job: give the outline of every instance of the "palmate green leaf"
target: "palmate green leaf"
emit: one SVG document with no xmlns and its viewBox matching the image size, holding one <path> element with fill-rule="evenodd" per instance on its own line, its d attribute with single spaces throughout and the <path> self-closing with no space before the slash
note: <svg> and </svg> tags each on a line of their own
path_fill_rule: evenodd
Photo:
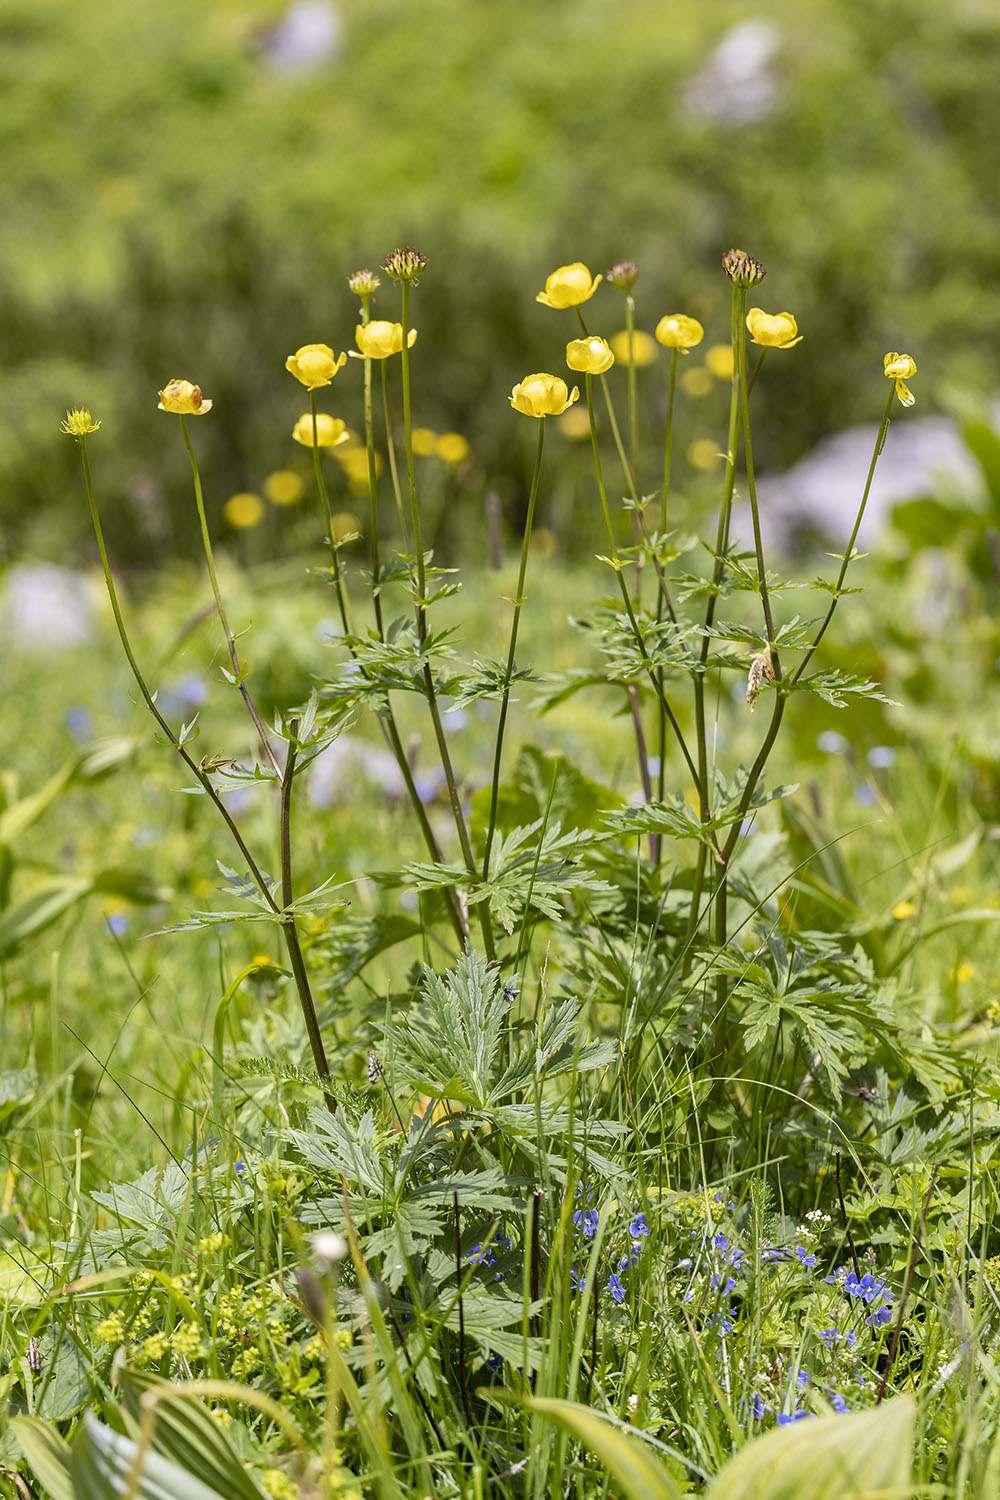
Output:
<svg viewBox="0 0 1000 1500">
<path fill-rule="evenodd" d="M 479 700 L 495 700 L 500 698 L 508 681 L 506 662 L 493 659 L 476 658 L 473 662 L 473 670 L 465 675 L 457 677 L 452 685 L 452 708 L 464 708 Z M 542 681 L 531 667 L 515 667 L 510 676 L 510 685 L 520 682 L 536 683 Z"/>
<path fill-rule="evenodd" d="M 798 789 L 796 784 L 767 787 L 763 779 L 759 781 L 745 807 L 741 807 L 748 776 L 746 768 L 741 765 L 730 783 L 717 770 L 713 772 L 712 818 L 702 821 L 696 808 L 689 804 L 681 794 L 674 792 L 666 802 L 651 802 L 606 815 L 604 821 L 620 836 L 633 836 L 667 831 L 679 838 L 691 838 L 710 845 L 712 835 L 771 802 L 793 795 Z"/>
<path fill-rule="evenodd" d="M 706 1491 L 705 1500 L 877 1500 L 906 1500 L 912 1493 L 912 1450 L 916 1410 L 910 1398 L 901 1397 L 865 1411 L 806 1420 L 779 1429 L 750 1441 L 723 1467 Z"/>
<path fill-rule="evenodd" d="M 886 696 L 879 685 L 871 681 L 837 669 L 828 669 L 797 680 L 791 686 L 793 691 L 810 691 L 836 708 L 848 707 L 848 697 L 861 697 L 896 707 L 902 707 L 900 703 Z"/>
<path fill-rule="evenodd" d="M 78 1431 L 72 1448 L 71 1471 L 75 1500 L 121 1500 L 129 1491 L 132 1468 L 139 1450 L 135 1442 L 103 1424 L 91 1415 Z M 132 1492 L 137 1500 L 228 1500 L 227 1492 L 210 1486 L 177 1464 L 155 1452 L 148 1451 L 143 1455 L 138 1485 Z"/>
<path fill-rule="evenodd" d="M 165 1381 L 153 1372 L 124 1369 L 119 1374 L 123 1405 L 137 1424 L 142 1418 L 140 1399 L 147 1390 L 168 1388 L 172 1395 L 157 1402 L 152 1444 L 155 1451 L 177 1464 L 186 1472 L 231 1500 L 266 1500 L 266 1492 L 256 1484 L 220 1424 L 214 1420 L 202 1402 L 185 1395 L 184 1386 Z"/>
</svg>

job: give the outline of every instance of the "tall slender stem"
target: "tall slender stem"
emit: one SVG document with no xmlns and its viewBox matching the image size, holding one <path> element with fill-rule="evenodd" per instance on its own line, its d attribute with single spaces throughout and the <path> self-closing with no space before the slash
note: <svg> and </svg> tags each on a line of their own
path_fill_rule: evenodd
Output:
<svg viewBox="0 0 1000 1500">
<path fill-rule="evenodd" d="M 744 292 L 741 303 L 737 342 L 737 365 L 741 396 L 742 423 L 748 494 L 751 512 L 758 577 L 772 670 L 776 680 L 781 678 L 780 661 L 775 643 L 775 632 L 765 565 L 753 463 L 746 363 L 746 330 L 742 315 L 745 298 Z"/>
<path fill-rule="evenodd" d="M 312 448 L 314 475 L 326 518 L 334 584 L 343 631 L 345 638 L 354 634 L 350 622 L 349 608 L 340 565 L 339 550 L 334 530 L 332 511 L 322 469 L 321 452 L 318 440 L 318 418 L 316 392 L 310 389 L 313 444 Z"/>
<path fill-rule="evenodd" d="M 634 485 L 634 500 L 637 508 L 633 513 L 633 544 L 636 549 L 635 574 L 635 586 L 636 598 L 640 596 L 642 559 L 638 547 L 639 542 L 638 443 L 637 371 L 635 356 L 635 303 L 631 295 L 626 292 L 625 299 L 628 358 L 627 381 L 627 411 L 629 435 L 629 466 Z"/>
<path fill-rule="evenodd" d="M 674 410 L 675 406 L 676 379 L 679 351 L 675 346 L 671 351 L 670 373 L 668 383 L 668 399 L 664 448 L 664 461 L 660 516 L 660 529 L 661 537 L 666 531 L 667 505 L 670 485 Z"/>
<path fill-rule="evenodd" d="M 482 867 L 482 876 L 485 882 L 489 877 L 489 863 L 495 832 L 503 742 L 513 673 L 520 614 L 524 599 L 524 588 L 531 534 L 540 477 L 546 419 L 543 415 L 538 421 L 538 438 L 534 467 L 531 480 L 526 518 L 522 541 L 520 562 L 506 666 L 502 687 L 492 774 L 489 821 Z"/>
</svg>

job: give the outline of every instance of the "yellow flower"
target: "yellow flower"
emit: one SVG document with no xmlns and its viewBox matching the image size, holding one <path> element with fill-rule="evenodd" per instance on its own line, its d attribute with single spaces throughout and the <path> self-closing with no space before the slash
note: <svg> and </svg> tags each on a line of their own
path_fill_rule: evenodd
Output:
<svg viewBox="0 0 1000 1500">
<path fill-rule="evenodd" d="M 683 314 L 670 314 L 660 319 L 655 330 L 655 336 L 658 342 L 666 347 L 678 349 L 685 354 L 705 337 L 703 326 L 695 319 Z"/>
<path fill-rule="evenodd" d="M 681 387 L 688 396 L 697 399 L 707 396 L 712 389 L 712 375 L 706 366 L 701 365 L 693 368 L 685 369 L 681 375 L 680 380 Z"/>
<path fill-rule="evenodd" d="M 266 511 L 262 500 L 257 494 L 250 492 L 241 492 L 230 497 L 223 506 L 223 515 L 227 523 L 235 529 L 249 529 L 259 524 Z"/>
<path fill-rule="evenodd" d="M 204 398 L 200 387 L 182 379 L 175 379 L 168 382 L 164 389 L 158 392 L 160 398 L 158 409 L 181 415 L 197 415 L 206 414 L 212 407 L 212 401 Z"/>
<path fill-rule="evenodd" d="M 590 425 L 588 413 L 585 408 L 578 407 L 569 409 L 558 418 L 559 427 L 564 436 L 572 441 L 588 439 L 590 435 Z"/>
<path fill-rule="evenodd" d="M 356 340 L 360 354 L 350 351 L 356 357 L 384 359 L 402 351 L 402 324 L 378 320 L 373 320 L 365 325 L 359 325 L 356 329 Z M 417 337 L 417 330 L 411 328 L 408 333 L 407 348 L 412 347 Z"/>
<path fill-rule="evenodd" d="M 430 429 L 420 427 L 412 429 L 412 447 L 415 454 L 421 456 L 428 456 L 433 452 L 436 438 L 436 434 Z"/>
<path fill-rule="evenodd" d="M 513 388 L 509 403 L 521 413 L 534 417 L 558 416 L 579 398 L 579 390 L 575 385 L 570 393 L 566 384 L 561 378 L 545 373 L 536 373 L 528 376 Z"/>
<path fill-rule="evenodd" d="M 99 429 L 101 423 L 93 421 L 90 411 L 86 409 L 72 409 L 67 411 L 66 419 L 60 424 L 60 429 L 63 433 L 79 438 L 87 435 Z"/>
<path fill-rule="evenodd" d="M 313 390 L 329 384 L 338 371 L 346 364 L 346 354 L 336 355 L 330 346 L 320 343 L 304 345 L 286 359 L 285 366 L 307 389 Z"/>
<path fill-rule="evenodd" d="M 910 407 L 916 402 L 904 381 L 916 373 L 916 362 L 911 356 L 890 351 L 884 358 L 884 372 L 887 377 L 895 380 L 895 391 L 901 403 L 906 407 Z"/>
<path fill-rule="evenodd" d="M 632 350 L 636 369 L 647 366 L 655 361 L 657 353 L 655 341 L 649 334 L 641 330 L 633 330 L 632 339 Z M 615 334 L 608 342 L 615 358 L 627 366 L 630 362 L 629 336 L 627 329 Z"/>
<path fill-rule="evenodd" d="M 437 456 L 445 462 L 451 464 L 457 464 L 462 462 L 469 456 L 470 450 L 469 444 L 463 435 L 452 432 L 441 435 L 435 442 L 434 449 Z"/>
<path fill-rule="evenodd" d="M 702 471 L 707 471 L 715 467 L 723 456 L 720 452 L 717 440 L 708 438 L 694 440 L 689 446 L 687 452 L 687 458 L 692 467 Z"/>
<path fill-rule="evenodd" d="M 749 310 L 746 317 L 746 325 L 754 342 L 759 345 L 783 349 L 789 348 L 801 341 L 802 336 L 798 334 L 796 318 L 788 312 L 769 314 L 756 307 Z"/>
<path fill-rule="evenodd" d="M 544 291 L 536 295 L 536 300 L 552 308 L 563 309 L 581 304 L 591 298 L 604 278 L 600 275 L 592 278 L 588 268 L 580 261 L 559 268 L 547 277 Z"/>
<path fill-rule="evenodd" d="M 972 978 L 975 972 L 975 966 L 970 962 L 966 961 L 961 963 L 956 967 L 949 971 L 949 979 L 958 984 L 965 984 Z"/>
<path fill-rule="evenodd" d="M 892 915 L 895 920 L 905 920 L 915 915 L 916 909 L 913 903 L 908 900 L 902 900 L 896 904 L 892 910 Z"/>
<path fill-rule="evenodd" d="M 338 446 L 350 441 L 344 420 L 323 413 L 316 413 L 316 433 L 317 445 L 321 448 Z M 304 446 L 313 447 L 313 421 L 311 413 L 305 413 L 298 419 L 292 431 L 293 439 Z"/>
<path fill-rule="evenodd" d="M 566 347 L 566 360 L 569 368 L 575 371 L 592 374 L 602 374 L 614 364 L 615 357 L 604 338 L 594 336 L 569 341 Z"/>
<path fill-rule="evenodd" d="M 268 475 L 264 482 L 264 493 L 271 503 L 281 506 L 294 504 L 302 498 L 304 487 L 301 477 L 293 471 L 280 470 Z"/>
<path fill-rule="evenodd" d="M 705 355 L 705 364 L 712 376 L 721 381 L 732 381 L 735 366 L 732 347 L 728 344 L 717 344 L 709 347 Z"/>
</svg>

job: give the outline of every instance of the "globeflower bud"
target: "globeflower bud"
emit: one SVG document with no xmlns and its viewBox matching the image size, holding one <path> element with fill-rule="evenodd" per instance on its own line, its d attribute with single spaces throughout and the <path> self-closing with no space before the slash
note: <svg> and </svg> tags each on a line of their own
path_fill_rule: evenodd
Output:
<svg viewBox="0 0 1000 1500">
<path fill-rule="evenodd" d="M 739 287 L 746 288 L 753 287 L 760 283 L 766 274 L 765 268 L 756 260 L 740 249 L 731 249 L 722 258 L 722 266 L 730 280 Z"/>
<path fill-rule="evenodd" d="M 65 434 L 80 438 L 98 430 L 102 423 L 93 421 L 90 411 L 86 409 L 72 409 L 67 411 L 66 417 L 60 425 L 60 430 Z"/>
<path fill-rule="evenodd" d="M 702 341 L 704 330 L 699 321 L 684 314 L 671 314 L 660 319 L 655 330 L 655 336 L 658 342 L 666 347 L 676 349 L 685 354 Z"/>
<path fill-rule="evenodd" d="M 895 393 L 906 408 L 915 404 L 915 399 L 905 383 L 905 379 L 915 374 L 917 368 L 915 360 L 910 355 L 891 352 L 884 356 L 884 372 L 887 378 L 895 379 Z"/>
<path fill-rule="evenodd" d="M 302 347 L 286 359 L 285 366 L 307 389 L 313 390 L 329 384 L 338 371 L 346 364 L 346 354 L 336 355 L 331 347 L 325 344 L 309 344 Z"/>
<path fill-rule="evenodd" d="M 613 264 L 605 274 L 605 279 L 610 283 L 626 293 L 630 291 L 639 274 L 637 265 L 629 260 L 622 260 Z"/>
<path fill-rule="evenodd" d="M 754 343 L 762 346 L 784 349 L 790 348 L 801 341 L 795 317 L 787 312 L 771 315 L 758 308 L 751 308 L 746 317 L 746 324 Z"/>
<path fill-rule="evenodd" d="M 601 275 L 592 278 L 588 269 L 581 261 L 558 268 L 547 277 L 544 291 L 536 295 L 536 300 L 552 308 L 563 309 L 583 303 L 591 297 L 603 280 Z"/>
<path fill-rule="evenodd" d="M 374 273 L 367 269 L 363 269 L 352 274 L 348 279 L 348 285 L 351 292 L 360 297 L 370 296 L 381 284 L 381 279 Z"/>
<path fill-rule="evenodd" d="M 602 374 L 614 364 L 615 356 L 606 341 L 602 337 L 591 336 L 571 341 L 566 345 L 566 360 L 570 369 L 587 374 Z"/>
<path fill-rule="evenodd" d="M 534 417 L 558 416 L 579 399 L 579 390 L 575 385 L 571 393 L 561 378 L 545 373 L 536 373 L 528 376 L 514 387 L 510 398 L 510 404 L 521 413 Z"/>
<path fill-rule="evenodd" d="M 373 320 L 366 324 L 357 326 L 355 335 L 360 354 L 350 351 L 356 357 L 384 359 L 402 351 L 402 327 L 400 323 L 377 320 Z M 408 331 L 407 348 L 412 347 L 417 337 L 417 330 L 412 328 Z"/>
<path fill-rule="evenodd" d="M 212 401 L 204 398 L 200 387 L 182 379 L 176 379 L 169 382 L 164 389 L 158 392 L 160 398 L 158 409 L 181 415 L 197 415 L 206 414 L 212 407 Z"/>
<path fill-rule="evenodd" d="M 412 247 L 405 247 L 394 250 L 382 264 L 382 269 L 395 280 L 417 284 L 417 279 L 427 265 L 427 257 Z"/>
<path fill-rule="evenodd" d="M 324 413 L 316 413 L 316 446 L 323 448 L 332 448 L 351 441 L 344 421 Z M 311 413 L 305 413 L 297 420 L 292 432 L 294 440 L 306 447 L 313 447 L 313 418 Z"/>
</svg>

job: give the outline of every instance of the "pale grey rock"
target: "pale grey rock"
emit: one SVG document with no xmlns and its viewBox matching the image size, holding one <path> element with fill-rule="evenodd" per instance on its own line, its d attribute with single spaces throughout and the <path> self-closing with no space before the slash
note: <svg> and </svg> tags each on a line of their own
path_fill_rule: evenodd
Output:
<svg viewBox="0 0 1000 1500">
<path fill-rule="evenodd" d="M 280 73 L 299 73 L 316 69 L 337 56 L 342 42 L 343 26 L 339 11 L 331 0 L 296 0 L 288 8 L 281 20 L 263 39 L 262 52 L 267 63 L 273 71 Z"/>
<path fill-rule="evenodd" d="M 780 29 L 766 20 L 752 19 L 736 25 L 726 32 L 703 67 L 688 84 L 684 96 L 684 107 L 689 114 L 708 120 L 738 125 L 759 121 L 773 114 L 779 102 L 779 88 L 772 66 L 781 41 Z"/>
<path fill-rule="evenodd" d="M 94 639 L 96 614 L 93 592 L 85 577 L 66 568 L 48 563 L 25 562 L 13 565 L 7 570 L 0 592 L 0 628 L 5 643 L 22 650 L 47 653 L 87 644 Z"/>
</svg>

